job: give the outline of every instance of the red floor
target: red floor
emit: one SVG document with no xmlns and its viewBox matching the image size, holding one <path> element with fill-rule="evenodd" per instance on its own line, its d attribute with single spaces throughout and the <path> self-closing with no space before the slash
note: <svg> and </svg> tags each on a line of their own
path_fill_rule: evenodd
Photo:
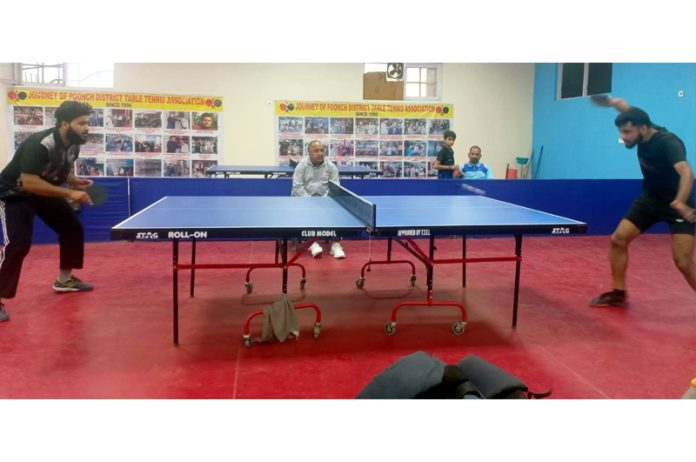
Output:
<svg viewBox="0 0 696 462">
<path fill-rule="evenodd" d="M 302 331 L 300 340 L 245 348 L 240 340 L 246 314 L 274 301 L 280 293 L 280 270 L 254 270 L 252 295 L 244 294 L 244 270 L 198 271 L 195 299 L 188 298 L 188 277 L 181 277 L 180 348 L 172 346 L 170 243 L 111 243 L 88 244 L 86 268 L 77 274 L 97 287 L 92 293 L 57 295 L 50 290 L 57 266 L 57 245 L 35 246 L 26 260 L 17 298 L 4 301 L 12 319 L 0 325 L 0 398 L 352 398 L 376 374 L 400 357 L 421 349 L 450 363 L 473 352 L 518 376 L 536 391 L 553 390 L 552 398 L 679 398 L 696 374 L 696 297 L 671 262 L 670 239 L 667 235 L 641 236 L 632 246 L 629 273 L 630 306 L 625 309 L 591 309 L 586 302 L 609 287 L 607 237 L 524 238 L 518 328 L 511 329 L 514 263 L 490 263 L 469 265 L 468 289 L 461 288 L 459 265 L 438 266 L 435 270 L 435 300 L 462 300 L 467 306 L 469 320 L 465 334 L 457 337 L 449 331 L 458 314 L 453 308 L 405 308 L 400 312 L 396 335 L 388 336 L 382 331 L 393 305 L 403 299 L 424 299 L 425 271 L 418 264 L 416 288 L 409 285 L 406 265 L 375 266 L 361 291 L 354 284 L 370 247 L 366 241 L 344 242 L 347 260 L 301 258 L 309 273 L 305 291 L 298 289 L 299 272 L 291 269 L 289 294 L 293 300 L 317 303 L 323 310 L 321 337 L 312 339 L 312 313 L 300 311 Z M 201 243 L 198 262 L 247 261 L 272 258 L 272 243 Z M 512 238 L 469 239 L 469 256 L 512 255 L 514 243 Z M 438 239 L 439 252 L 459 255 L 459 240 Z M 385 242 L 372 242 L 373 259 L 382 257 Z M 252 324 L 253 333 L 260 334 L 261 317 Z M 400 248 L 394 254 L 408 257 Z"/>
</svg>

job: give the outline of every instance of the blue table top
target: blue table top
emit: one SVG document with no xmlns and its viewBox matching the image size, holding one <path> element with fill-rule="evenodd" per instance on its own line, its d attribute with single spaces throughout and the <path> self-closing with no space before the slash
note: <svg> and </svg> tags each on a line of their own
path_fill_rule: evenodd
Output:
<svg viewBox="0 0 696 462">
<path fill-rule="evenodd" d="M 451 234 L 489 234 L 525 232 L 553 232 L 553 228 L 569 228 L 555 230 L 556 234 L 568 234 L 585 231 L 586 225 L 582 222 L 482 196 L 472 195 L 461 196 L 363 196 L 363 198 L 377 205 L 376 224 L 378 235 L 406 235 L 398 231 L 414 229 L 425 229 L 436 235 Z"/>
<path fill-rule="evenodd" d="M 314 237 L 359 237 L 367 230 L 365 224 L 329 197 L 207 196 L 167 196 L 112 228 L 112 239 L 196 239 Z M 520 233 L 571 234 L 585 232 L 586 224 L 567 218 L 481 196 L 367 196 L 362 198 L 376 204 L 376 229 L 370 230 L 377 236 L 417 236 L 468 234 L 513 234 Z"/>
<path fill-rule="evenodd" d="M 365 229 L 365 225 L 332 199 L 327 197 L 211 196 L 167 196 L 112 228 L 112 239 L 163 239 L 186 238 L 214 239 L 254 237 L 272 238 L 281 237 L 317 237 L 311 233 L 321 232 L 322 237 L 343 236 L 359 236 Z"/>
</svg>

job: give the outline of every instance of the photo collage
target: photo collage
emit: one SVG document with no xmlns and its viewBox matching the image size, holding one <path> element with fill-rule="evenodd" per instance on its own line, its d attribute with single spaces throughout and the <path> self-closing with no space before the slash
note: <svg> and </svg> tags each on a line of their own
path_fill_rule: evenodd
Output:
<svg viewBox="0 0 696 462">
<path fill-rule="evenodd" d="M 218 110 L 205 111 L 202 107 L 196 106 L 195 110 L 182 110 L 94 107 L 89 118 L 90 130 L 85 144 L 81 146 L 80 155 L 75 164 L 75 174 L 82 176 L 194 177 L 206 177 L 207 169 L 218 164 L 222 151 L 222 113 Z M 55 112 L 57 107 L 33 105 L 27 106 L 10 106 L 14 139 L 14 151 L 30 134 L 56 126 Z"/>
<path fill-rule="evenodd" d="M 432 118 L 361 117 L 306 116 L 281 115 L 276 117 L 277 153 L 279 165 L 286 165 L 299 161 L 302 156 L 307 154 L 307 144 L 316 138 L 325 144 L 328 156 L 337 166 L 362 166 L 380 171 L 383 178 L 416 178 L 437 177 L 437 172 L 434 168 L 435 159 L 441 147 L 444 131 L 450 129 L 452 119 Z"/>
</svg>

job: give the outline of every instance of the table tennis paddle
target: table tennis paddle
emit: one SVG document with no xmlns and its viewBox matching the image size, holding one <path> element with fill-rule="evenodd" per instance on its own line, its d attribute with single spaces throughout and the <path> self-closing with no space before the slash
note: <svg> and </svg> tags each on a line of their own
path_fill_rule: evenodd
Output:
<svg viewBox="0 0 696 462">
<path fill-rule="evenodd" d="M 590 102 L 597 106 L 602 107 L 612 107 L 612 99 L 610 95 L 606 94 L 598 94 L 596 95 L 590 95 Z"/>
<path fill-rule="evenodd" d="M 95 184 L 92 184 L 91 186 L 85 189 L 85 191 L 89 196 L 92 202 L 92 206 L 98 206 L 102 204 L 107 201 L 108 197 L 108 192 L 106 187 Z"/>
</svg>

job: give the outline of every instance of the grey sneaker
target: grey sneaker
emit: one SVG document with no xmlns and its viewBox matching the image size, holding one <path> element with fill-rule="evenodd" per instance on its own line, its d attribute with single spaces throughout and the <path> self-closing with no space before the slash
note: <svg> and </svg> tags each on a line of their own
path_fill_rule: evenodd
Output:
<svg viewBox="0 0 696 462">
<path fill-rule="evenodd" d="M 4 304 L 1 304 L 0 302 L 0 322 L 8 321 L 10 319 L 9 315 L 5 310 Z"/>
<path fill-rule="evenodd" d="M 53 289 L 54 291 L 59 293 L 68 292 L 89 291 L 93 290 L 93 285 L 82 281 L 73 275 L 71 275 L 70 279 L 63 283 L 57 280 L 54 282 Z"/>
</svg>

